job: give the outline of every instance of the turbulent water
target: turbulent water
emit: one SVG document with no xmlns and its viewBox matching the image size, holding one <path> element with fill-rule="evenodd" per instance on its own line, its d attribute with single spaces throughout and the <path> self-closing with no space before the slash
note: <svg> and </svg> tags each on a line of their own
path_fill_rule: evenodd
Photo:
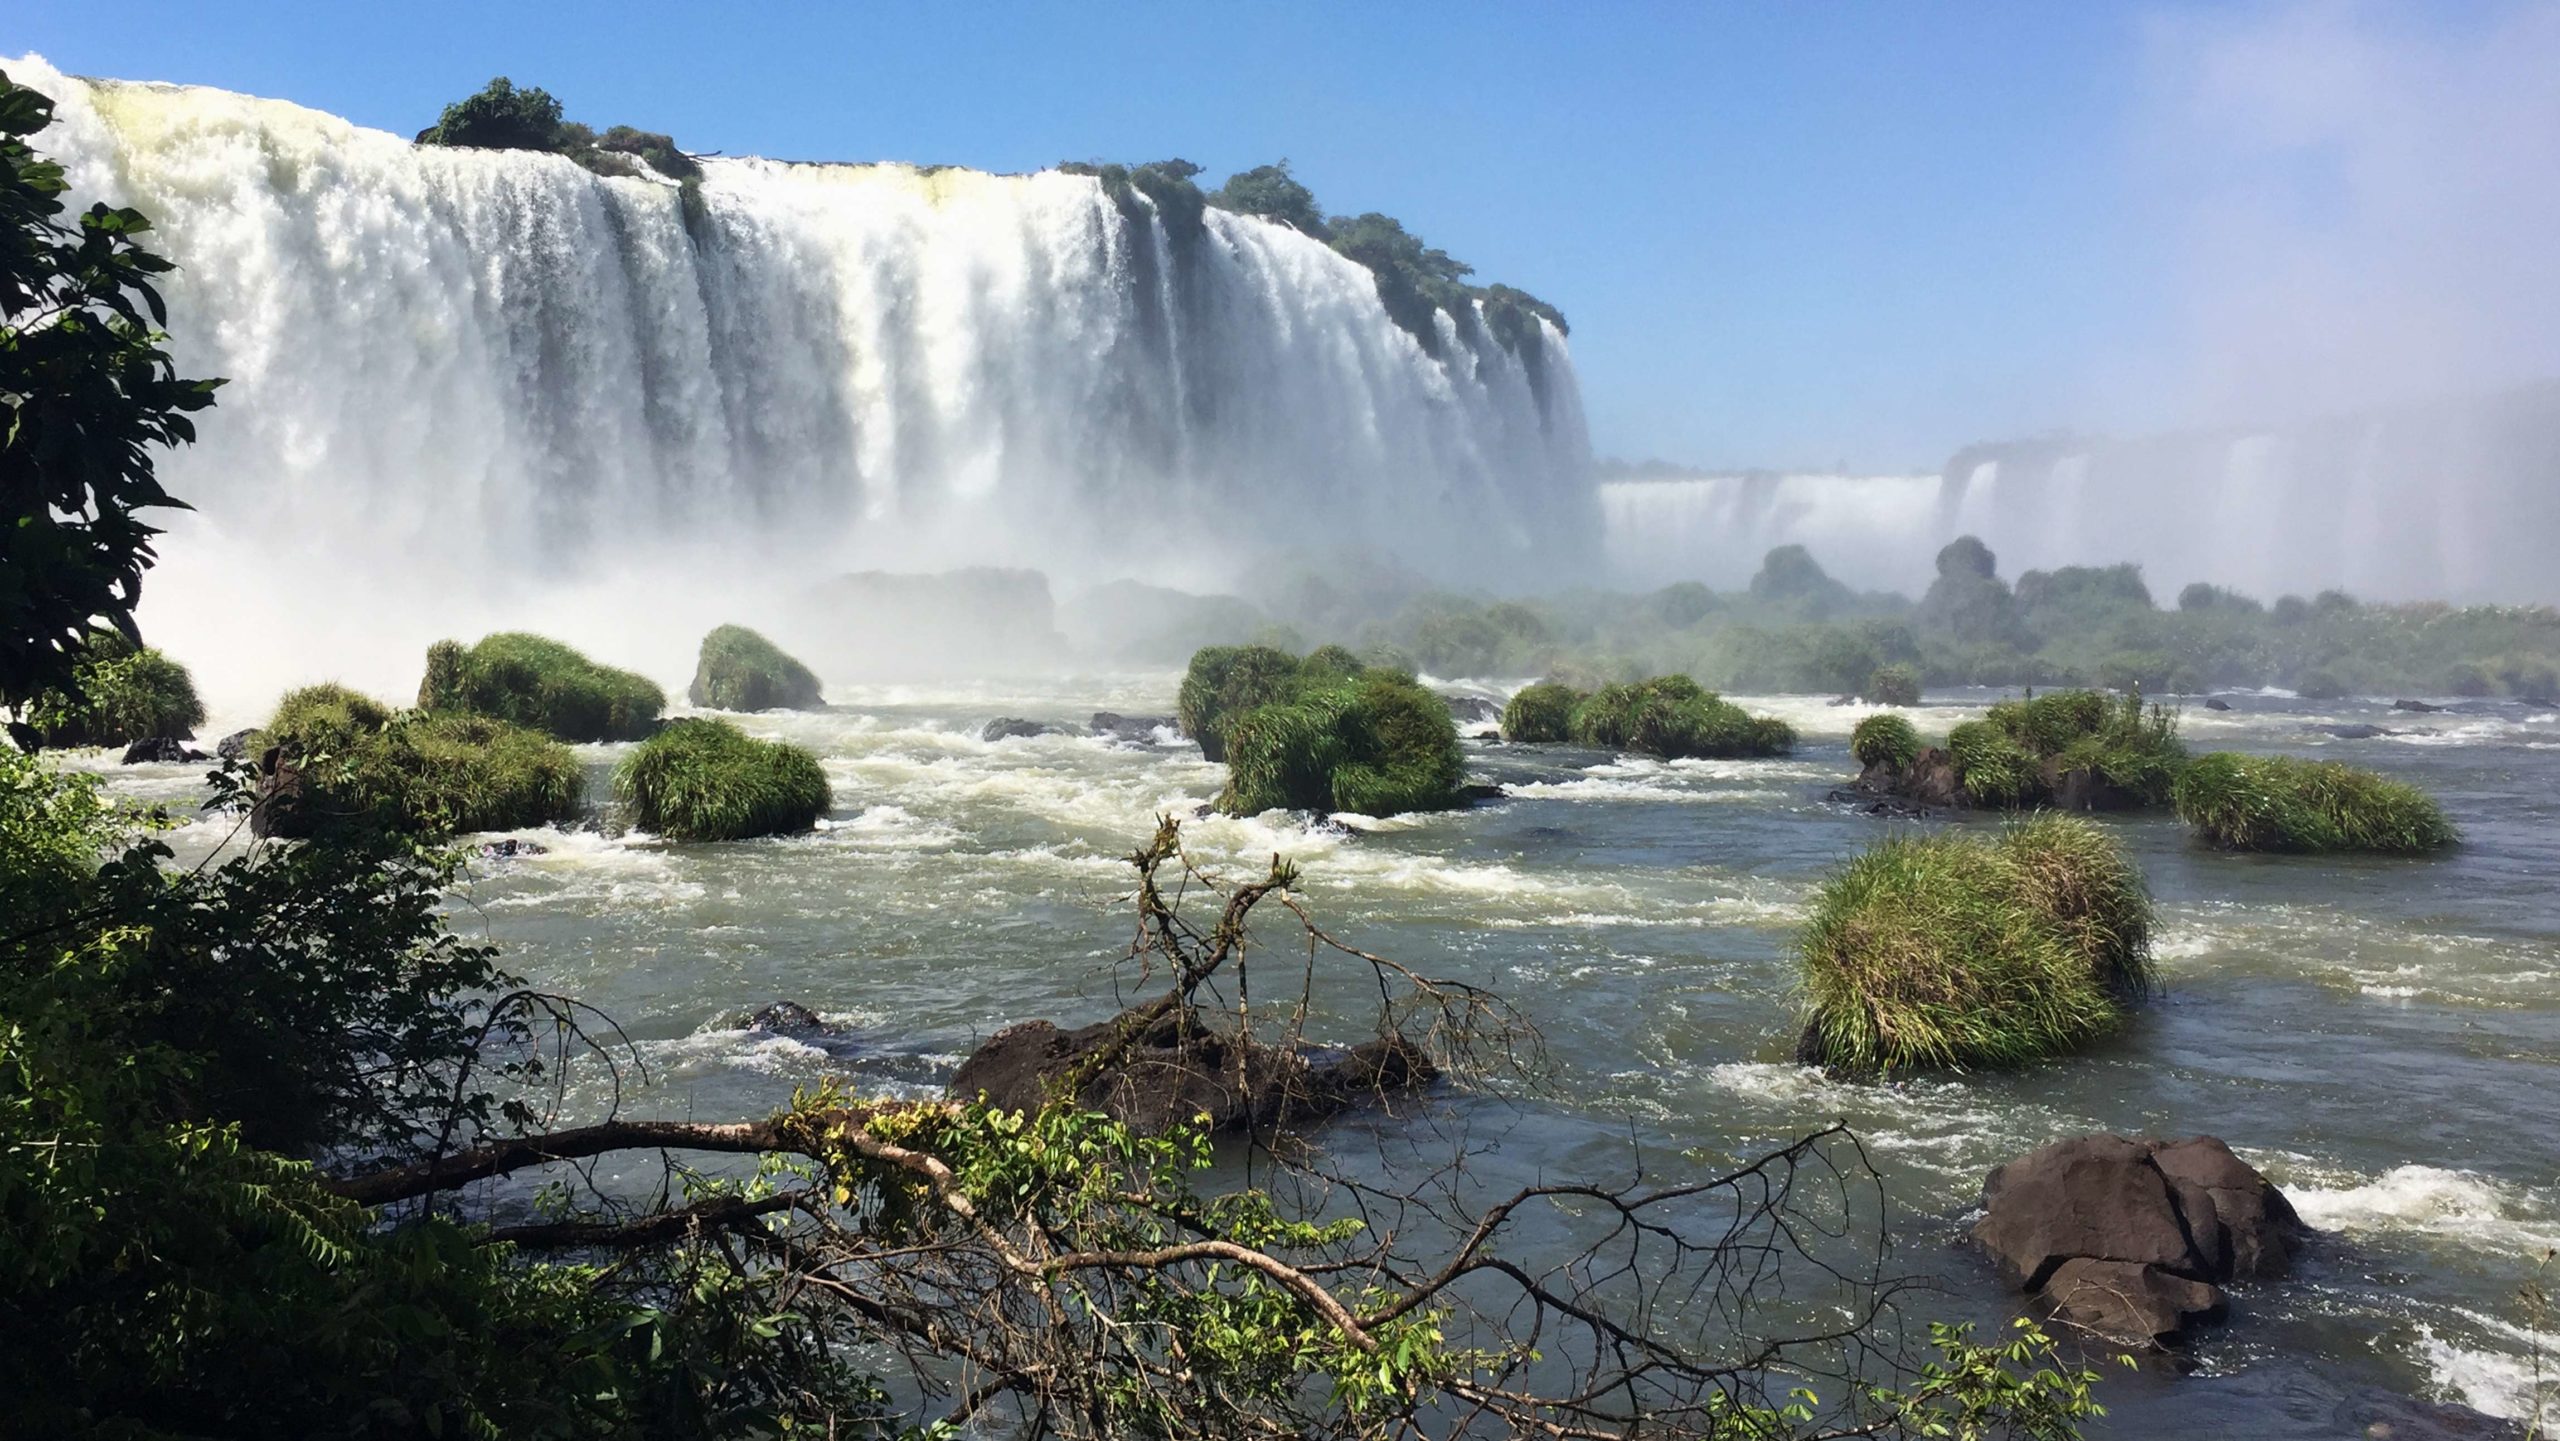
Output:
<svg viewBox="0 0 2560 1441">
<path fill-rule="evenodd" d="M 1618 575 L 1647 584 L 1697 578 L 1730 587 L 1747 578 L 1770 547 L 1797 542 L 1858 587 L 1918 593 L 1929 584 L 1936 547 L 1964 533 L 1985 539 L 2011 576 L 2030 568 L 2136 561 L 2162 595 L 2201 579 L 2267 598 L 2339 588 L 2368 599 L 2511 603 L 2553 601 L 2547 538 L 2560 532 L 2560 384 L 2366 413 L 2251 433 L 2196 433 L 2127 440 L 2046 440 L 1968 447 L 1937 473 L 1862 476 L 1763 473 L 1614 479 L 1600 486 L 1606 550 Z"/>
<path fill-rule="evenodd" d="M 853 567 L 1037 566 L 1065 579 L 1123 576 L 1226 590 L 1246 557 L 1296 545 L 1362 546 L 1443 576 L 1494 576 L 1531 551 L 1568 561 L 1594 544 L 1587 438 L 1566 343 L 1550 326 L 1531 363 L 1443 314 L 1438 360 L 1385 316 L 1368 272 L 1288 228 L 1211 210 L 1197 239 L 1175 240 L 1141 200 L 1132 216 L 1089 177 L 708 159 L 693 219 L 675 185 L 603 178 L 555 155 L 435 149 L 292 105 L 205 89 L 68 79 L 32 57 L 7 68 L 61 103 L 43 146 L 66 163 L 78 196 L 142 208 L 181 270 L 168 287 L 175 351 L 186 371 L 231 379 L 196 448 L 165 463 L 167 485 L 201 513 L 150 585 L 142 620 L 161 644 L 227 677 L 279 684 L 260 656 L 316 657 L 387 687 L 435 635 L 542 614 L 551 628 L 626 651 L 739 616 L 740 593 Z"/>
<path fill-rule="evenodd" d="M 2232 1322 L 2196 1347 L 2195 1374 L 2110 1372 L 2106 1434 L 2359 1435 L 2379 1393 L 2422 1394 L 2513 1416 L 2529 1408 L 2531 1339 L 2514 1296 L 2539 1248 L 2560 1243 L 2560 1153 L 2554 1146 L 2560 1020 L 2560 717 L 2511 709 L 2411 717 L 2363 701 L 2315 706 L 2270 695 L 2185 717 L 2199 747 L 2299 751 L 2374 766 L 2434 790 L 2466 833 L 2462 849 L 2431 861 L 2227 857 L 2194 849 L 2169 819 L 2112 820 L 2159 895 L 2165 992 L 2120 1036 L 2075 1059 L 2018 1073 L 1848 1085 L 1788 1062 L 1792 934 L 1823 871 L 1891 826 L 1821 799 L 1850 770 L 1845 733 L 1860 713 L 1797 697 L 1750 702 L 1796 721 L 1809 743 L 1788 761 L 1661 763 L 1608 754 L 1470 743 L 1472 769 L 1509 785 L 1513 799 L 1477 810 L 1336 829 L 1281 817 L 1193 820 L 1186 833 L 1210 864 L 1257 871 L 1276 850 L 1304 863 L 1309 903 L 1352 944 L 1499 988 L 1539 1020 L 1561 1069 L 1553 1095 L 1521 1107 L 1446 1098 L 1461 1120 L 1503 1140 L 1489 1182 L 1537 1170 L 1621 1176 L 1634 1141 L 1658 1181 L 1699 1174 L 1840 1117 L 1865 1138 L 1898 1203 L 1896 1264 L 1944 1281 L 1929 1310 L 1990 1320 L 2008 1313 L 1991 1274 L 1957 1239 L 1986 1171 L 2038 1142 L 2091 1129 L 2220 1134 L 2284 1186 L 2321 1235 L 2296 1279 L 2240 1288 Z M 1090 1020 L 1107 1013 L 1128 928 L 1125 855 L 1164 809 L 1186 813 L 1224 778 L 1186 744 L 1131 748 L 1069 734 L 984 743 L 977 731 L 999 713 L 1072 722 L 1095 710 L 1162 711 L 1176 678 L 1158 675 L 937 691 L 834 688 L 827 712 L 741 718 L 822 754 L 836 793 L 826 830 L 797 839 L 690 847 L 587 830 L 538 834 L 548 856 L 483 864 L 456 916 L 539 982 L 600 1003 L 638 1038 L 651 1078 L 631 1107 L 703 1118 L 758 1114 L 829 1073 L 888 1088 L 936 1086 L 975 1040 L 1026 1017 Z M 842 1053 L 739 1029 L 746 1008 L 797 1000 L 856 1028 Z M 196 767 L 117 770 L 121 790 L 172 799 L 193 793 Z M 1915 713 L 1927 731 L 1950 725 L 1988 697 L 1959 695 Z M 2377 722 L 2400 733 L 2350 742 L 2303 729 L 2329 721 Z M 1394 1124 L 1353 1121 L 1327 1133 L 1346 1158 Z M 620 748 L 584 748 L 596 783 Z M 209 843 L 202 824 L 181 835 L 182 853 Z"/>
</svg>

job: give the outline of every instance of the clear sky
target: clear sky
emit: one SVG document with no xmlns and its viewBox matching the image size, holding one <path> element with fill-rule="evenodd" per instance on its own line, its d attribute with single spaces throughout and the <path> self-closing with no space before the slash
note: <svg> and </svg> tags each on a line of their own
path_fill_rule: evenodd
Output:
<svg viewBox="0 0 2560 1441">
<path fill-rule="evenodd" d="M 0 54 L 33 50 L 74 73 L 201 83 L 292 100 L 407 134 L 496 73 L 552 90 L 576 119 L 670 131 L 685 148 L 806 159 L 903 159 L 1019 171 L 1069 159 L 1191 158 L 1207 177 L 1285 156 L 1331 211 L 1385 210 L 1455 255 L 1566 310 L 1599 452 L 1696 464 L 1932 468 L 1961 443 L 2058 428 L 2128 431 L 2259 416 L 2560 374 L 2560 2 L 2484 0 L 2417 5 L 1837 4 L 814 5 L 172 4 L 149 0 L 15 0 L 0 25 Z"/>
</svg>

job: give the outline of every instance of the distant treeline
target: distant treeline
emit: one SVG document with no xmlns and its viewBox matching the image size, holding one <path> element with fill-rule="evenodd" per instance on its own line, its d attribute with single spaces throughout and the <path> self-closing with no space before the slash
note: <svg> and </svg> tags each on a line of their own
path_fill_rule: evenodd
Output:
<svg viewBox="0 0 2560 1441">
<path fill-rule="evenodd" d="M 2032 570 L 2005 581 L 1988 546 L 1968 535 L 1939 552 L 1936 578 L 1922 598 L 1857 590 L 1826 572 L 1801 545 L 1772 549 L 1744 591 L 1723 593 L 1690 581 L 1639 594 L 1585 590 L 1499 603 L 1438 593 L 1402 598 L 1389 607 L 1357 604 L 1318 583 L 1275 609 L 1306 634 L 1347 637 L 1439 676 L 1553 676 L 1588 686 L 1645 675 L 1681 673 L 1719 691 L 1854 693 L 1886 665 L 1915 666 L 1926 685 L 2140 687 L 2146 694 L 2191 693 L 2222 687 L 2285 686 L 2317 699 L 2352 694 L 2560 697 L 2560 612 L 2548 607 L 2452 606 L 2438 602 L 2375 604 L 2335 591 L 2263 601 L 2209 584 L 2188 585 L 2163 607 L 2135 564 Z"/>
</svg>

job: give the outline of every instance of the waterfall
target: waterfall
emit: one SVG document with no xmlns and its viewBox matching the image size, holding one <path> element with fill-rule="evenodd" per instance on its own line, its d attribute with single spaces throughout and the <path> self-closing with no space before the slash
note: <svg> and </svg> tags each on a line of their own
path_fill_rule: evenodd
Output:
<svg viewBox="0 0 2560 1441">
<path fill-rule="evenodd" d="M 1288 228 L 1211 209 L 1200 232 L 1173 236 L 1142 200 L 1115 201 L 1093 177 L 711 158 L 694 198 L 655 178 L 602 178 L 556 155 L 429 148 L 289 104 L 199 88 L 71 79 L 30 57 L 6 68 L 59 103 L 38 147 L 64 161 L 77 197 L 139 207 L 180 269 L 166 287 L 181 373 L 230 378 L 196 445 L 163 463 L 166 486 L 195 505 L 145 590 L 145 630 L 201 666 L 248 628 L 304 665 L 339 666 L 388 690 L 411 682 L 424 638 L 486 624 L 532 624 L 619 645 L 662 673 L 680 673 L 697 628 L 757 591 L 860 567 L 1033 566 L 1070 581 L 1130 575 L 1201 589 L 1233 589 L 1256 558 L 1288 551 L 1381 553 L 1439 579 L 1501 582 L 1533 558 L 1578 565 L 1598 546 L 1587 439 L 1565 339 L 1548 326 L 1525 357 L 1443 314 L 1437 360 L 1387 318 L 1366 270 Z"/>
</svg>

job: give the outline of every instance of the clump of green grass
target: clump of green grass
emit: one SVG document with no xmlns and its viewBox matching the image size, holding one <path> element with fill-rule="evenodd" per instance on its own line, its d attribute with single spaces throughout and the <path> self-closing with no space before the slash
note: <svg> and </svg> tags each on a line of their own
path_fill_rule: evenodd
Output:
<svg viewBox="0 0 2560 1441">
<path fill-rule="evenodd" d="M 708 633 L 701 644 L 697 669 L 687 695 L 695 706 L 735 711 L 778 709 L 809 710 L 823 706 L 819 680 L 806 666 L 756 631 L 737 625 L 721 625 Z"/>
<path fill-rule="evenodd" d="M 566 746 L 546 735 L 488 717 L 455 712 L 395 712 L 345 687 L 323 684 L 286 695 L 262 733 L 261 744 L 275 747 L 298 768 L 299 792 L 262 810 L 262 824 L 269 835 L 308 836 L 340 826 L 367 825 L 430 836 L 558 823 L 575 817 L 583 785 L 583 769 Z"/>
<path fill-rule="evenodd" d="M 1888 712 L 1871 715 L 1860 721 L 1853 731 L 1850 744 L 1853 756 L 1862 768 L 1882 767 L 1897 771 L 1907 768 L 1919 755 L 1921 746 L 1916 730 L 1904 716 Z"/>
<path fill-rule="evenodd" d="M 138 648 L 120 632 L 102 630 L 91 633 L 67 688 L 42 692 L 29 700 L 24 717 L 48 747 L 117 746 L 159 737 L 191 739 L 206 715 L 186 667 L 154 648 Z"/>
<path fill-rule="evenodd" d="M 2190 757 L 2178 737 L 2175 714 L 2161 706 L 2144 707 L 2137 690 L 2116 698 L 2094 690 L 2074 689 L 1994 704 L 1983 719 L 1953 728 L 1947 745 L 1959 781 L 1976 805 L 2015 809 L 2049 802 L 2067 779 L 2082 772 L 2098 777 L 2136 806 L 2163 806 Z"/>
<path fill-rule="evenodd" d="M 1517 743 L 1554 743 L 1570 740 L 1573 710 L 1585 698 L 1583 692 L 1559 682 L 1542 681 L 1523 688 L 1507 702 L 1500 721 L 1503 739 Z"/>
<path fill-rule="evenodd" d="M 2042 798 L 2046 793 L 2036 758 L 2005 730 L 1986 720 L 1961 723 L 1950 731 L 1947 748 L 1961 786 L 1975 805 L 1994 808 L 2019 808 Z"/>
<path fill-rule="evenodd" d="M 1954 831 L 1884 840 L 1836 872 L 1824 885 L 1801 941 L 1807 1058 L 1842 1071 L 1874 1073 L 1930 1067 L 2010 1067 L 2073 1050 L 2114 1028 L 2152 985 L 2149 939 L 2152 908 L 2140 874 L 2104 830 L 2074 817 L 2043 816 L 2012 825 L 1994 840 Z"/>
<path fill-rule="evenodd" d="M 1328 679 L 1349 679 L 1360 675 L 1365 667 L 1358 656 L 1346 647 L 1336 644 L 1328 644 L 1311 651 L 1300 663 L 1300 675 L 1309 680 Z"/>
<path fill-rule="evenodd" d="M 806 831 L 832 802 L 830 786 L 816 758 L 800 747 L 752 738 L 726 720 L 689 718 L 670 722 L 626 757 L 614 774 L 614 793 L 628 808 L 633 826 L 676 840 L 713 841 Z"/>
<path fill-rule="evenodd" d="M 1192 656 L 1177 698 L 1177 720 L 1183 732 L 1200 743 L 1205 758 L 1213 762 L 1226 760 L 1230 722 L 1257 708 L 1296 697 L 1304 683 L 1301 661 L 1287 652 L 1267 645 L 1203 647 Z"/>
<path fill-rule="evenodd" d="M 1409 678 L 1391 671 L 1369 670 L 1356 678 L 1305 685 L 1292 699 L 1256 708 L 1235 719 L 1226 737 L 1230 780 L 1218 803 L 1228 814 L 1249 815 L 1272 809 L 1343 811 L 1375 816 L 1454 807 L 1464 778 L 1464 755 L 1445 703 Z"/>
<path fill-rule="evenodd" d="M 431 646 L 418 700 L 421 710 L 476 713 L 536 729 L 566 741 L 614 741 L 642 739 L 653 731 L 665 702 L 663 690 L 643 676 L 599 664 L 561 642 L 525 632 L 495 633 L 466 649 L 450 641 Z"/>
<path fill-rule="evenodd" d="M 1736 705 L 1702 689 L 1687 676 L 1674 675 L 1602 687 L 1574 707 L 1570 722 L 1571 739 L 1582 745 L 1642 753 L 1667 759 L 1761 757 L 1787 754 L 1795 745 L 1795 732 L 1783 722 L 1769 717 L 1752 717 Z"/>
<path fill-rule="evenodd" d="M 2411 785 L 2341 763 L 2282 756 L 2250 756 L 2222 751 L 2201 757 L 2188 766 L 2174 788 L 2177 812 L 2201 840 L 2223 849 L 2307 853 L 2350 851 L 2408 854 L 2430 852 L 2455 843 L 2459 835 L 2432 798 Z"/>
<path fill-rule="evenodd" d="M 1906 663 L 1893 663 L 1878 668 L 1871 675 L 1866 686 L 1865 699 L 1880 705 L 1906 706 L 1919 705 L 1921 697 L 1921 680 L 1916 668 Z"/>
</svg>

